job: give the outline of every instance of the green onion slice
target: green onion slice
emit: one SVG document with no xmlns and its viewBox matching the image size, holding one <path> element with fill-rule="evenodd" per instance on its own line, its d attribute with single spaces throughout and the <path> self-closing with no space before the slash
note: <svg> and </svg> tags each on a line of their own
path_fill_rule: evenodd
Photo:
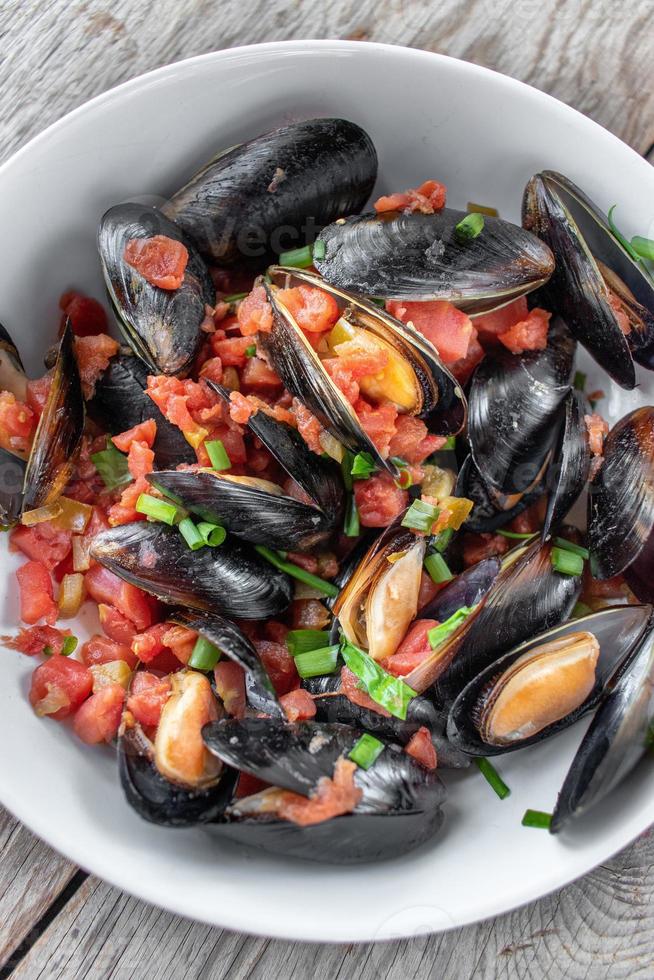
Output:
<svg viewBox="0 0 654 980">
<path fill-rule="evenodd" d="M 552 814 L 546 812 L 529 809 L 527 809 L 524 814 L 521 822 L 523 826 L 544 829 L 549 829 L 551 824 Z"/>
<path fill-rule="evenodd" d="M 354 455 L 349 450 L 345 450 L 341 462 L 341 469 L 344 483 L 346 490 L 351 491 L 353 486 L 352 472 L 352 468 L 354 461 Z"/>
<path fill-rule="evenodd" d="M 407 510 L 401 522 L 402 526 L 421 531 L 425 533 L 429 533 L 440 512 L 438 507 L 420 499 L 416 499 Z"/>
<path fill-rule="evenodd" d="M 371 454 L 367 452 L 364 452 L 355 454 L 351 468 L 351 476 L 355 479 L 367 479 L 375 472 L 377 468 L 375 463 Z"/>
<path fill-rule="evenodd" d="M 455 450 L 456 446 L 456 436 L 449 436 L 446 440 L 444 444 L 438 452 L 451 451 Z"/>
<path fill-rule="evenodd" d="M 476 757 L 475 761 L 481 773 L 500 799 L 504 799 L 510 795 L 510 789 L 503 780 L 498 772 L 488 759 L 481 757 Z"/>
<path fill-rule="evenodd" d="M 227 532 L 224 527 L 207 522 L 200 522 L 197 526 L 197 530 L 202 536 L 206 544 L 212 547 L 218 547 L 225 541 Z"/>
<path fill-rule="evenodd" d="M 354 495 L 350 493 L 348 500 L 344 523 L 344 534 L 348 537 L 358 537 L 360 533 L 360 523 L 359 514 Z"/>
<path fill-rule="evenodd" d="M 208 671 L 212 670 L 221 658 L 221 653 L 220 649 L 200 635 L 195 644 L 187 665 L 194 669 L 202 671 Z"/>
<path fill-rule="evenodd" d="M 195 551 L 205 546 L 207 542 L 191 518 L 188 517 L 179 522 L 178 528 L 186 542 L 190 550 Z"/>
<path fill-rule="evenodd" d="M 91 459 L 103 482 L 108 489 L 112 489 L 130 482 L 132 478 L 128 468 L 127 456 L 119 451 L 113 444 L 110 437 L 107 437 L 107 449 L 91 455 Z"/>
<path fill-rule="evenodd" d="M 572 576 L 579 576 L 583 573 L 584 567 L 584 560 L 582 556 L 571 551 L 560 547 L 553 547 L 551 551 L 551 562 L 553 569 L 561 574 Z"/>
<path fill-rule="evenodd" d="M 632 248 L 639 257 L 650 261 L 654 261 L 654 240 L 652 239 L 640 236 L 633 236 L 630 243 Z"/>
<path fill-rule="evenodd" d="M 471 607 L 463 606 L 450 616 L 446 621 L 428 631 L 428 638 L 431 646 L 434 650 L 443 643 L 461 624 L 471 613 L 475 607 Z"/>
<path fill-rule="evenodd" d="M 440 584 L 452 580 L 454 577 L 441 553 L 434 553 L 427 556 L 424 561 L 424 567 L 435 584 Z"/>
<path fill-rule="evenodd" d="M 294 658 L 296 668 L 300 677 L 304 679 L 333 673 L 336 669 L 338 661 L 340 646 L 336 644 L 300 653 Z"/>
<path fill-rule="evenodd" d="M 478 212 L 472 212 L 462 219 L 455 227 L 455 234 L 460 241 L 465 241 L 472 240 L 479 236 L 484 227 L 484 216 Z"/>
<path fill-rule="evenodd" d="M 214 470 L 221 471 L 231 468 L 231 461 L 225 448 L 222 441 L 218 439 L 210 441 L 204 443 L 205 448 L 210 459 L 211 465 Z"/>
<path fill-rule="evenodd" d="M 236 293 L 225 296 L 219 301 L 230 304 L 239 302 L 245 298 L 248 294 L 248 292 L 239 292 L 241 293 Z"/>
<path fill-rule="evenodd" d="M 313 251 L 311 246 L 305 246 L 303 247 L 294 249 L 283 252 L 279 255 L 279 265 L 283 266 L 301 268 L 307 268 L 313 264 Z"/>
<path fill-rule="evenodd" d="M 619 230 L 615 224 L 613 217 L 613 213 L 617 205 L 613 204 L 609 210 L 608 215 L 608 223 L 612 233 L 634 261 L 640 262 L 640 256 L 637 251 L 633 248 L 631 244 Z"/>
<path fill-rule="evenodd" d="M 244 352 L 246 357 L 249 358 L 255 357 L 257 352 L 256 345 L 252 344 L 247 347 Z"/>
<path fill-rule="evenodd" d="M 286 636 L 286 644 L 292 656 L 295 657 L 309 651 L 326 648 L 329 644 L 329 633 L 325 631 L 307 629 L 289 630 Z"/>
<path fill-rule="evenodd" d="M 574 377 L 573 385 L 575 390 L 583 393 L 584 392 L 587 379 L 587 375 L 581 371 L 576 371 Z"/>
<path fill-rule="evenodd" d="M 349 758 L 362 768 L 368 770 L 373 764 L 385 748 L 384 743 L 369 733 L 364 733 L 355 744 L 349 754 Z"/>
<path fill-rule="evenodd" d="M 149 517 L 154 520 L 162 522 L 172 526 L 175 522 L 178 512 L 178 507 L 147 493 L 141 493 L 136 504 L 136 511 Z"/>
<path fill-rule="evenodd" d="M 279 557 L 277 553 L 261 545 L 255 545 L 255 550 L 264 558 L 280 570 L 299 581 L 301 581 L 320 592 L 329 597 L 334 598 L 338 595 L 340 590 L 337 586 L 306 571 L 298 566 Z"/>
<path fill-rule="evenodd" d="M 62 648 L 61 652 L 63 656 L 69 656 L 76 650 L 78 643 L 78 638 L 73 635 L 65 637 Z"/>
<path fill-rule="evenodd" d="M 325 258 L 326 252 L 326 245 L 325 241 L 319 239 L 314 242 L 313 249 L 313 257 L 316 259 L 321 260 Z"/>
<path fill-rule="evenodd" d="M 510 539 L 522 540 L 526 540 L 532 538 L 536 532 L 532 532 L 524 533 L 514 532 L 503 529 L 498 529 L 497 532 L 500 535 Z"/>
<path fill-rule="evenodd" d="M 443 531 L 439 532 L 437 536 L 433 539 L 433 545 L 438 552 L 442 553 L 446 551 L 455 532 L 453 528 L 445 528 Z"/>
<path fill-rule="evenodd" d="M 410 470 L 407 468 L 401 468 L 399 478 L 394 481 L 397 487 L 402 490 L 408 490 L 413 484 L 413 479 Z"/>
<path fill-rule="evenodd" d="M 359 678 L 369 696 L 393 715 L 402 720 L 406 719 L 408 703 L 418 694 L 399 678 L 393 676 L 383 669 L 365 652 L 345 640 L 341 646 L 341 653 L 349 669 Z"/>
<path fill-rule="evenodd" d="M 571 619 L 576 619 L 590 615 L 592 611 L 591 607 L 586 604 L 582 602 L 577 602 L 574 607 L 571 614 Z"/>
<path fill-rule="evenodd" d="M 576 544 L 564 538 L 559 537 L 555 537 L 553 543 L 555 545 L 574 554 L 581 556 L 583 559 L 588 560 L 590 556 L 589 550 L 582 546 Z"/>
</svg>

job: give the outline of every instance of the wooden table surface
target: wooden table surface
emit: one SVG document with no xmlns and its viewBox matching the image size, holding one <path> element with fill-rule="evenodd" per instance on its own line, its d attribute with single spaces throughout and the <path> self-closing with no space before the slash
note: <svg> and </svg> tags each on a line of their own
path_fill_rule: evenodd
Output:
<svg viewBox="0 0 654 980">
<path fill-rule="evenodd" d="M 654 87 L 650 82 L 654 53 L 654 0 L 395 0 L 279 0 L 274 4 L 261 0 L 101 0 L 0 0 L 0 161 L 50 123 L 98 93 L 140 73 L 181 58 L 229 46 L 289 38 L 347 38 L 404 44 L 445 53 L 488 66 L 526 81 L 579 108 L 654 161 Z M 314 945 L 254 938 L 196 924 L 144 904 L 80 870 L 31 835 L 7 813 L 0 811 L 0 978 L 17 978 L 224 978 L 394 978 L 435 977 L 445 980 L 479 977 L 526 978 L 654 978 L 654 838 L 649 833 L 582 880 L 534 904 L 497 919 L 430 938 L 365 945 Z"/>
</svg>

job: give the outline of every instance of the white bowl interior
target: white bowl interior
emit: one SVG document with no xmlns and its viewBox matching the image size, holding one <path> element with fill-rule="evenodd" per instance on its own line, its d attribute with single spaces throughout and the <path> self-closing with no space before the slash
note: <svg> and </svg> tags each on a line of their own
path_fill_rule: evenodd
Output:
<svg viewBox="0 0 654 980">
<path fill-rule="evenodd" d="M 53 337 L 59 294 L 71 285 L 103 298 L 95 246 L 95 230 L 102 211 L 121 200 L 164 197 L 213 152 L 293 119 L 340 114 L 366 127 L 380 156 L 379 191 L 405 188 L 432 176 L 447 183 L 453 206 L 473 200 L 498 207 L 503 216 L 518 219 L 522 188 L 531 174 L 546 167 L 566 172 L 605 208 L 617 201 L 620 225 L 628 235 L 642 232 L 642 201 L 651 199 L 654 178 L 648 165 L 617 139 L 564 105 L 503 76 L 447 58 L 398 48 L 340 42 L 298 42 L 231 50 L 174 65 L 124 85 L 71 114 L 32 142 L 0 169 L 0 264 L 3 270 L 0 318 L 16 339 L 32 372 L 39 373 L 45 341 Z M 519 825 L 525 807 L 550 810 L 582 730 L 580 726 L 538 747 L 501 758 L 497 763 L 513 794 L 501 803 L 476 771 L 445 775 L 450 791 L 445 829 L 433 843 L 399 861 L 349 869 L 280 860 L 218 841 L 203 831 L 167 831 L 144 824 L 123 801 L 111 751 L 81 746 L 64 726 L 35 718 L 25 698 L 33 662 L 19 654 L 2 651 L 4 676 L 0 691 L 0 800 L 34 831 L 84 867 L 139 896 L 177 912 L 225 927 L 297 939 L 372 940 L 444 929 L 505 911 L 562 885 L 608 857 L 654 821 L 654 770 L 642 765 L 617 795 L 563 840 Z M 652 396 L 651 374 L 634 394 L 619 391 L 582 355 L 580 365 L 608 395 L 601 408 L 613 419 Z M 17 618 L 16 561 L 3 542 L 0 558 L 4 586 L 0 600 L 0 634 L 15 631 Z M 93 626 L 91 611 L 77 631 L 84 636 Z"/>
</svg>

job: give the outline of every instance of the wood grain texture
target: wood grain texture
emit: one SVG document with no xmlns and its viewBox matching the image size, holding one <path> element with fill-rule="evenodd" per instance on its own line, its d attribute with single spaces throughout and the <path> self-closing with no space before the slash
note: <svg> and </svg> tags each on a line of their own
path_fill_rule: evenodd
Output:
<svg viewBox="0 0 654 980">
<path fill-rule="evenodd" d="M 400 0 L 276 0 L 162 0 L 3 0 L 0 4 L 0 161 L 66 112 L 115 84 L 171 61 L 224 47 L 288 38 L 335 37 L 413 45 L 483 64 L 535 85 L 590 115 L 654 161 L 654 89 L 647 83 L 654 58 L 654 0 Z M 602 980 L 606 978 L 654 977 L 654 838 L 646 836 L 586 878 L 537 903 L 496 920 L 438 936 L 385 944 L 323 946 L 257 939 L 200 926 L 148 906 L 93 878 L 87 879 L 17 964 L 11 957 L 71 879 L 75 869 L 0 811 L 0 959 L 17 978 L 245 978 L 328 978 L 378 980 L 435 976 L 442 980 L 479 977 Z"/>
</svg>

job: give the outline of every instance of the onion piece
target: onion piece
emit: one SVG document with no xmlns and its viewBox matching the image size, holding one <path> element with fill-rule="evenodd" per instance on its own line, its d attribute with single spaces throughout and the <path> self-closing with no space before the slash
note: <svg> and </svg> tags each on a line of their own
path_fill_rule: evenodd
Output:
<svg viewBox="0 0 654 980">
<path fill-rule="evenodd" d="M 71 618 L 76 616 L 85 598 L 86 591 L 83 574 L 78 573 L 64 575 L 61 581 L 58 600 L 59 614 L 61 618 Z"/>
</svg>

